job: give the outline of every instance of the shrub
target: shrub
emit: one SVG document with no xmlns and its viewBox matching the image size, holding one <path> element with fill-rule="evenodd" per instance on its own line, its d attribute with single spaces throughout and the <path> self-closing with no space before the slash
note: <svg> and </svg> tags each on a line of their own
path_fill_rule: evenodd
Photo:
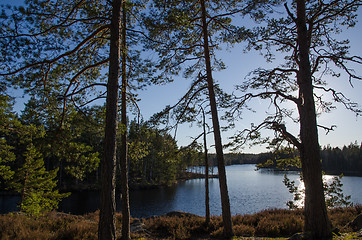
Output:
<svg viewBox="0 0 362 240">
<path fill-rule="evenodd" d="M 63 213 L 52 212 L 48 214 L 34 219 L 29 217 L 23 213 L 16 213 L 0 215 L 0 240 L 17 239 L 32 240 L 36 239 L 43 240 L 90 239 L 88 240 L 97 239 L 98 221 L 99 212 L 92 213 L 81 216 L 77 216 Z M 178 216 L 163 216 L 150 218 L 141 220 L 145 225 L 146 232 L 131 233 L 131 237 L 139 239 L 175 239 L 206 238 L 214 237 L 219 238 L 223 238 L 223 233 L 222 218 L 213 216 L 207 226 L 204 218 L 185 214 Z M 254 236 L 271 237 L 283 237 L 290 236 L 303 230 L 303 210 L 273 210 L 267 210 L 251 215 L 238 215 L 233 217 L 233 229 L 236 236 L 241 236 L 250 237 Z M 362 212 L 362 207 L 358 206 L 346 208 L 334 208 L 329 211 L 330 218 L 334 227 L 338 228 L 343 232 L 352 231 L 346 225 Z M 117 234 L 120 235 L 121 223 L 121 214 L 116 214 Z"/>
<path fill-rule="evenodd" d="M 241 224 L 239 225 L 234 225 L 233 228 L 234 234 L 237 236 L 245 236 L 249 237 L 250 236 L 254 236 L 255 234 L 255 228 L 253 226 Z"/>
<path fill-rule="evenodd" d="M 275 210 L 268 210 L 260 213 L 258 213 L 262 216 L 255 229 L 256 235 L 263 236 L 277 237 L 280 236 L 290 236 L 297 232 L 303 231 L 303 220 L 302 216 L 299 211 Z"/>
<path fill-rule="evenodd" d="M 33 219 L 21 213 L 17 213 L 4 215 L 0 215 L 0 239 L 6 239 L 39 240 L 45 240 L 72 239 L 76 240 L 87 239 L 97 239 L 97 230 L 98 226 L 96 221 L 89 220 L 81 216 L 77 216 L 52 212 L 52 213 Z"/>
<path fill-rule="evenodd" d="M 353 230 L 347 226 L 348 223 L 352 221 L 358 215 L 362 213 L 362 207 L 361 205 L 357 205 L 353 207 L 341 208 L 343 207 L 334 208 L 330 209 L 329 212 L 329 216 L 333 226 L 338 228 L 342 232 L 349 232 Z"/>
<path fill-rule="evenodd" d="M 145 224 L 147 227 L 147 229 L 158 237 L 164 238 L 167 237 L 171 237 L 175 239 L 187 239 L 191 237 L 191 234 L 202 234 L 205 230 L 205 226 L 203 226 L 203 222 L 204 222 L 203 218 L 197 217 L 191 217 L 187 216 L 181 217 L 176 216 L 172 217 L 164 216 L 150 218 L 145 220 Z"/>
</svg>

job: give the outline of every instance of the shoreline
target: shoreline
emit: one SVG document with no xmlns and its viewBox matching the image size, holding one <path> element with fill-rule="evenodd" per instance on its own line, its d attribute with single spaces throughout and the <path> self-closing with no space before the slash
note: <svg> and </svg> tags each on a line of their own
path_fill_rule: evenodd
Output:
<svg viewBox="0 0 362 240">
<path fill-rule="evenodd" d="M 162 184 L 142 183 L 129 183 L 129 189 L 132 190 L 133 190 L 154 189 L 166 187 L 169 187 L 188 180 L 199 179 L 203 179 L 205 178 L 205 174 L 201 173 L 183 172 L 175 181 L 169 184 Z M 218 175 L 216 174 L 209 174 L 209 178 L 218 178 Z"/>
<path fill-rule="evenodd" d="M 202 173 L 183 172 L 175 181 L 169 184 L 161 183 L 163 184 L 143 183 L 134 183 L 130 182 L 129 185 L 129 190 L 133 190 L 154 189 L 173 186 L 173 185 L 189 180 L 198 179 L 202 179 L 206 176 Z M 73 192 L 94 191 L 100 191 L 100 186 L 96 185 L 84 185 L 80 184 L 79 186 L 75 187 L 67 187 L 59 188 L 61 192 Z M 20 194 L 19 193 L 12 191 L 0 191 L 0 196 L 17 196 Z M 209 174 L 209 178 L 218 178 L 218 174 Z"/>
<path fill-rule="evenodd" d="M 357 171 L 353 171 L 341 172 L 337 170 L 324 170 L 322 171 L 326 174 L 325 175 L 339 176 L 340 175 L 354 177 L 362 177 L 362 173 Z M 278 172 L 286 172 L 284 173 L 293 172 L 301 172 L 301 169 L 298 169 L 286 170 L 270 167 L 262 167 L 257 170 L 273 171 Z"/>
</svg>

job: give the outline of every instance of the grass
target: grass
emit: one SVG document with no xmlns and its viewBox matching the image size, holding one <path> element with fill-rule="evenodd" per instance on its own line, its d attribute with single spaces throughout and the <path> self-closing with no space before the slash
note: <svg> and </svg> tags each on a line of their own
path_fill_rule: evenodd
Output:
<svg viewBox="0 0 362 240">
<path fill-rule="evenodd" d="M 44 216 L 33 219 L 21 213 L 13 213 L 4 215 L 0 215 L 0 240 L 15 239 L 29 240 L 56 239 L 65 240 L 76 239 L 97 239 L 98 217 L 98 212 L 80 216 L 61 213 L 53 212 Z M 212 217 L 209 225 L 205 225 L 203 217 L 190 214 L 179 214 L 172 216 L 162 216 L 143 219 L 132 219 L 131 222 L 138 221 L 143 225 L 143 231 L 131 234 L 132 238 L 137 239 L 199 239 L 222 238 L 222 234 L 223 230 L 221 217 Z M 302 231 L 303 227 L 303 214 L 301 210 L 282 210 L 275 209 L 271 210 L 267 210 L 254 214 L 233 216 L 233 226 L 235 235 L 234 239 L 286 239 L 296 233 Z M 353 233 L 351 229 L 346 225 L 362 212 L 362 206 L 357 206 L 346 208 L 336 208 L 329 211 L 330 218 L 334 227 L 339 228 L 342 235 L 334 239 L 357 239 L 357 233 Z M 121 215 L 117 213 L 117 234 L 120 235 L 121 225 Z"/>
</svg>

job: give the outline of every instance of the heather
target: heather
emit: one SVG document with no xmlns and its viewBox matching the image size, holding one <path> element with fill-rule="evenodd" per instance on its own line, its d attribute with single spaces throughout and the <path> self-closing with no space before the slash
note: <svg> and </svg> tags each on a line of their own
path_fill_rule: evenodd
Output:
<svg viewBox="0 0 362 240">
<path fill-rule="evenodd" d="M 36 218 L 32 218 L 22 213 L 11 213 L 4 215 L 0 215 L 0 240 L 15 239 L 40 239 L 97 239 L 98 217 L 99 211 L 79 216 L 56 212 L 53 212 Z M 211 219 L 210 224 L 206 225 L 204 218 L 193 214 L 175 212 L 170 214 L 143 219 L 131 219 L 131 225 L 134 230 L 130 236 L 134 239 L 219 239 L 223 237 L 222 218 L 214 215 Z M 298 232 L 302 232 L 303 226 L 303 214 L 302 210 L 269 209 L 254 214 L 238 215 L 232 217 L 234 234 L 238 238 L 244 237 L 277 238 L 287 238 Z M 362 211 L 362 206 L 355 206 L 346 208 L 336 208 L 329 210 L 329 215 L 334 227 L 339 229 L 342 234 L 347 234 L 352 235 L 353 229 L 347 225 Z M 117 214 L 116 220 L 117 228 L 117 236 L 120 237 L 121 227 L 121 214 Z"/>
</svg>

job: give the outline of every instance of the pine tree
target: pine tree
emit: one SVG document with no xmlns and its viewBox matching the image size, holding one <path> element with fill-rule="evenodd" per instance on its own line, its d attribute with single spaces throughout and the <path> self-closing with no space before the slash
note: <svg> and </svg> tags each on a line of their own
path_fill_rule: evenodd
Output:
<svg viewBox="0 0 362 240">
<path fill-rule="evenodd" d="M 262 19 L 265 24 L 257 27 L 246 35 L 249 43 L 248 48 L 261 51 L 268 61 L 273 61 L 277 51 L 286 61 L 278 67 L 268 70 L 260 68 L 254 71 L 250 79 L 238 87 L 248 93 L 237 99 L 234 104 L 240 106 L 255 98 L 268 99 L 274 107 L 275 111 L 267 116 L 261 124 L 253 124 L 251 129 L 240 131 L 235 138 L 236 142 L 242 142 L 246 139 L 260 140 L 260 130 L 264 128 L 274 130 L 276 138 L 271 142 L 276 146 L 282 145 L 284 140 L 294 145 L 299 151 L 305 185 L 305 221 L 304 228 L 305 232 L 310 233 L 312 239 L 330 239 L 332 235 L 331 227 L 326 208 L 322 178 L 321 159 L 318 132 L 318 128 L 328 131 L 333 131 L 333 127 L 323 126 L 317 123 L 317 115 L 324 111 L 328 112 L 332 109 L 331 102 L 326 101 L 323 95 L 319 95 L 316 89 L 330 95 L 333 100 L 360 115 L 361 111 L 356 103 L 351 101 L 335 89 L 326 87 L 328 78 L 341 76 L 337 68 L 346 73 L 349 81 L 362 78 L 349 69 L 348 63 L 361 64 L 361 57 L 350 55 L 348 51 L 348 41 L 340 41 L 334 35 L 340 33 L 344 27 L 353 27 L 356 22 L 356 11 L 361 4 L 360 0 L 318 1 L 294 0 L 290 7 L 287 1 L 284 5 L 285 11 L 284 15 L 273 14 Z M 292 134 L 286 124 L 286 118 L 299 125 L 299 135 Z M 295 111 L 284 106 L 285 101 L 295 106 Z M 232 111 L 239 111 L 234 108 Z"/>
<path fill-rule="evenodd" d="M 17 170 L 14 177 L 14 182 L 11 184 L 13 189 L 21 194 L 21 200 L 19 204 L 20 210 L 31 216 L 38 216 L 44 213 L 57 209 L 59 202 L 64 198 L 70 195 L 69 193 L 59 193 L 59 191 L 55 189 L 57 185 L 57 181 L 56 180 L 58 169 L 47 171 L 44 166 L 44 162 L 40 154 L 36 149 L 33 144 L 30 143 L 27 147 L 26 151 L 24 154 L 25 161 L 22 167 Z"/>
<path fill-rule="evenodd" d="M 15 126 L 20 124 L 12 112 L 12 105 L 9 97 L 2 93 L 0 93 L 0 184 L 5 188 L 7 181 L 11 180 L 15 172 L 12 170 L 10 165 L 16 160 L 16 156 L 13 151 L 14 147 L 10 145 L 7 140 L 7 136 L 11 135 L 13 130 Z"/>
</svg>

